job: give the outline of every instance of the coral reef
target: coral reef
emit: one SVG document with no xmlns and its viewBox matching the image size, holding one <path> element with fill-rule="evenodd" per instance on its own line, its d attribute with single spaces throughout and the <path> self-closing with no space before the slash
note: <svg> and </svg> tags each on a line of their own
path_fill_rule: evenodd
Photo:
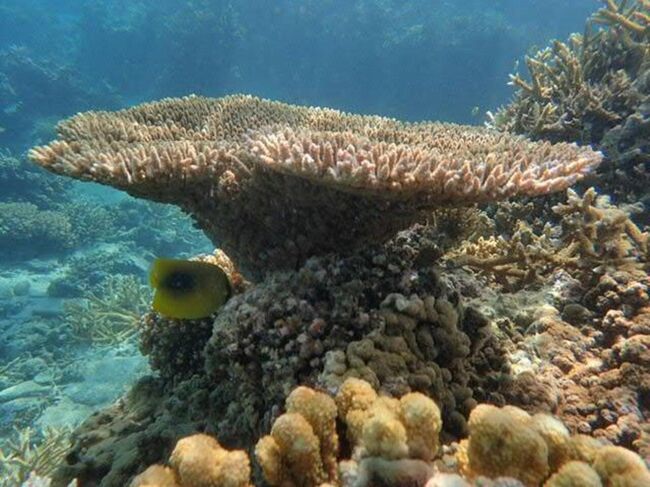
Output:
<svg viewBox="0 0 650 487">
<path fill-rule="evenodd" d="M 380 395 L 364 380 L 349 378 L 341 385 L 334 399 L 322 392 L 303 386 L 294 389 L 287 398 L 285 412 L 274 420 L 270 433 L 258 440 L 254 453 L 265 482 L 272 486 L 295 487 L 313 487 L 325 485 L 340 485 L 344 487 L 368 487 L 376 485 L 450 486 L 455 487 L 487 486 L 534 487 L 646 485 L 650 480 L 650 469 L 638 455 L 621 447 L 609 446 L 584 435 L 571 435 L 561 421 L 547 414 L 531 415 L 513 406 L 497 407 L 481 403 L 474 408 L 469 419 L 469 436 L 441 455 L 439 451 L 439 435 L 442 425 L 439 409 L 431 399 L 420 393 L 409 393 L 398 399 Z M 146 468 L 131 481 L 130 487 L 162 486 L 175 487 L 245 487 L 251 485 L 250 461 L 244 450 L 225 450 L 213 436 L 201 432 L 179 438 L 165 465 L 160 463 Z"/>
<path fill-rule="evenodd" d="M 131 198 L 123 198 L 114 209 L 114 214 L 121 237 L 146 250 L 154 256 L 169 256 L 190 257 L 202 251 L 208 252 L 213 250 L 213 246 L 201 231 L 193 227 L 189 222 L 189 218 L 177 207 Z M 183 232 L 178 232 L 180 225 L 184 228 Z"/>
<path fill-rule="evenodd" d="M 600 161 L 600 153 L 563 142 L 593 143 L 611 158 L 599 177 L 620 197 L 622 178 L 633 178 L 629 201 L 642 200 L 642 180 L 647 177 L 647 1 L 609 1 L 593 20 L 605 25 L 552 47 L 527 61 L 533 80 L 512 76 L 519 95 L 493 121 L 499 128 L 548 141 L 539 143 L 492 130 L 434 123 L 412 124 L 324 109 L 298 107 L 247 97 L 168 99 L 117 112 L 90 112 L 62 122 L 57 142 L 33 149 L 30 157 L 55 172 L 112 185 L 140 197 L 177 204 L 258 283 L 249 284 L 222 252 L 200 257 L 223 265 L 237 292 L 216 315 L 196 320 L 173 320 L 151 311 L 139 322 L 148 298 L 136 279 L 122 286 L 114 275 L 80 307 L 67 307 L 72 324 L 94 341 L 113 344 L 133 337 L 140 322 L 140 347 L 155 373 L 141 380 L 118 402 L 89 418 L 75 433 L 64 464 L 53 473 L 55 486 L 77 478 L 81 485 L 248 485 L 252 479 L 282 486 L 340 485 L 359 487 L 382 485 L 480 485 L 644 485 L 650 476 L 640 457 L 650 455 L 649 293 L 648 232 L 631 220 L 636 206 L 617 206 L 593 189 L 478 208 L 466 206 L 514 196 L 538 196 L 563 189 L 586 176 Z M 58 205 L 55 216 L 67 222 L 72 246 L 107 236 L 106 231 L 143 243 L 152 235 L 144 226 L 122 233 L 133 221 L 148 223 L 152 211 L 128 200 L 115 211 L 81 205 Z M 89 253 L 72 266 L 85 275 L 80 290 L 119 267 L 143 264 Z M 176 210 L 169 210 L 152 247 L 157 252 L 174 251 Z M 414 42 L 419 34 L 393 31 L 392 44 Z M 194 241 L 182 235 L 180 248 L 190 250 Z M 135 5 L 124 16 L 144 12 Z"/>
<path fill-rule="evenodd" d="M 151 301 L 151 291 L 134 276 L 115 275 L 107 277 L 97 288 L 85 295 L 78 301 L 68 301 L 64 307 L 65 312 L 64 319 L 76 337 L 80 339 L 103 345 L 119 344 L 132 338 L 136 335 L 142 314 L 148 309 Z"/>
<path fill-rule="evenodd" d="M 430 248 L 431 236 L 426 227 L 417 227 L 382 246 L 371 246 L 346 258 L 332 256 L 310 259 L 299 271 L 275 274 L 273 278 L 233 296 L 213 319 L 188 322 L 151 317 L 144 322 L 143 347 L 161 378 L 141 381 L 121 403 L 91 419 L 75 433 L 76 441 L 67 466 L 59 472 L 60 477 L 90 482 L 102 476 L 105 485 L 121 485 L 144 464 L 161 461 L 179 436 L 200 430 L 215 434 L 226 447 L 250 446 L 271 427 L 289 391 L 299 385 L 319 384 L 334 391 L 349 377 L 368 378 L 377 389 L 397 397 L 416 391 L 429 395 L 439 404 L 447 435 L 464 433 L 466 416 L 477 401 L 504 401 L 497 391 L 509 373 L 498 342 L 492 335 L 487 322 L 471 309 L 462 306 L 459 295 L 430 264 L 417 264 L 420 249 Z M 125 421 L 138 427 L 122 428 Z"/>
<path fill-rule="evenodd" d="M 643 182 L 650 178 L 650 163 L 648 142 L 650 79 L 650 41 L 646 33 L 650 22 L 650 5 L 644 0 L 607 0 L 602 8 L 590 20 L 584 35 L 573 34 L 567 44 L 557 40 L 549 47 L 526 59 L 530 80 L 526 80 L 518 74 L 511 75 L 511 83 L 516 89 L 514 100 L 491 117 L 491 124 L 505 131 L 526 134 L 536 139 L 556 141 L 574 141 L 595 144 L 601 148 L 608 157 L 600 170 L 602 187 L 624 201 L 639 201 L 645 198 L 646 187 Z"/>
<path fill-rule="evenodd" d="M 33 429 L 26 428 L 16 432 L 16 437 L 2 443 L 0 450 L 0 487 L 16 487 L 34 476 L 46 477 L 52 474 L 61 462 L 70 446 L 70 431 L 62 429 L 46 429 L 40 437 Z"/>
<path fill-rule="evenodd" d="M 40 208 L 50 207 L 54 203 L 63 202 L 66 195 L 71 183 L 61 178 L 54 177 L 28 163 L 26 159 L 14 156 L 10 152 L 0 150 L 0 192 L 2 202 L 29 202 L 35 204 Z"/>
<path fill-rule="evenodd" d="M 38 140 L 47 141 L 54 135 L 54 127 L 58 117 L 69 115 L 80 109 L 88 109 L 93 106 L 118 106 L 117 97 L 112 94 L 106 85 L 85 83 L 76 70 L 65 63 L 59 63 L 45 57 L 35 58 L 28 48 L 12 45 L 0 52 L 0 95 L 6 108 L 0 112 L 0 124 L 7 130 L 0 134 L 0 140 L 3 146 L 8 145 L 18 147 L 17 142 L 25 144 Z"/>
<path fill-rule="evenodd" d="M 231 256 L 242 270 L 259 275 L 270 269 L 294 269 L 309 256 L 331 251 L 344 252 L 371 240 L 384 240 L 423 217 L 428 209 L 444 203 L 463 204 L 501 199 L 516 195 L 539 195 L 563 189 L 580 179 L 601 161 L 600 153 L 573 145 L 540 143 L 482 128 L 434 123 L 407 124 L 379 117 L 349 115 L 333 110 L 292 106 L 245 96 L 233 96 L 217 99 L 194 97 L 164 100 L 117 112 L 87 112 L 59 124 L 59 140 L 30 150 L 31 159 L 52 171 L 121 188 L 136 196 L 176 204 L 192 215 L 208 236 Z"/>
<path fill-rule="evenodd" d="M 8 258 L 26 258 L 69 249 L 74 246 L 76 234 L 72 223 L 61 212 L 49 210 L 41 210 L 34 204 L 25 202 L 7 203 L 0 202 L 0 251 Z"/>
<path fill-rule="evenodd" d="M 25 259 L 33 257 L 61 253 L 102 239 L 107 240 L 115 236 L 114 232 L 115 228 L 113 216 L 108 208 L 83 202 L 69 202 L 51 205 L 49 209 L 42 209 L 32 202 L 21 201 L 17 202 L 0 202 L 0 250 L 10 259 Z"/>
</svg>

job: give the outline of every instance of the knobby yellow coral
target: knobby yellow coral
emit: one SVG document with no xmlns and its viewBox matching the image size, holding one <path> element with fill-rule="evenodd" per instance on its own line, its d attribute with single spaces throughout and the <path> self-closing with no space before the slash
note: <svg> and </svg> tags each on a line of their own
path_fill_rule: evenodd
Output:
<svg viewBox="0 0 650 487">
<path fill-rule="evenodd" d="M 314 486 L 325 482 L 336 483 L 338 478 L 338 437 L 336 431 L 336 406 L 332 398 L 325 394 L 305 387 L 298 387 L 288 397 L 286 403 L 287 413 L 280 416 L 274 423 L 270 435 L 262 438 L 256 446 L 255 453 L 268 483 L 274 486 Z"/>
<path fill-rule="evenodd" d="M 534 428 L 530 427 L 531 419 L 527 413 L 517 408 L 507 406 L 503 408 L 487 405 L 479 405 L 472 412 L 468 423 L 470 434 L 468 439 L 461 442 L 461 453 L 459 459 L 462 473 L 471 479 L 481 475 L 492 478 L 503 477 L 515 477 L 528 486 L 539 486 L 549 474 L 548 455 L 548 448 L 542 437 Z"/>
<path fill-rule="evenodd" d="M 568 430 L 557 419 L 545 414 L 530 415 L 521 409 L 511 406 L 500 408 L 482 403 L 470 413 L 469 426 L 470 433 L 468 439 L 461 441 L 457 456 L 461 473 L 470 480 L 482 476 L 490 478 L 511 477 L 518 479 L 527 486 L 564 487 L 634 486 L 650 485 L 650 472 L 642 459 L 635 453 L 622 447 L 604 446 L 595 439 L 582 435 L 570 436 Z"/>
<path fill-rule="evenodd" d="M 159 465 L 153 465 L 131 481 L 130 487 L 249 487 L 251 474 L 249 458 L 246 452 L 240 450 L 230 451 L 225 449 L 211 436 L 204 434 L 196 434 L 180 439 L 177 443 L 169 459 L 170 467 Z"/>
<path fill-rule="evenodd" d="M 539 143 L 484 128 L 435 123 L 407 124 L 383 117 L 351 115 L 328 109 L 299 107 L 239 95 L 216 99 L 193 97 L 163 100 L 116 112 L 93 112 L 77 115 L 59 125 L 59 139 L 29 152 L 32 160 L 55 172 L 115 186 L 139 197 L 176 204 L 193 215 L 203 230 L 243 268 L 250 271 L 292 267 L 313 254 L 350 249 L 371 238 L 384 239 L 424 217 L 432 208 L 443 203 L 459 205 L 523 195 L 532 196 L 565 189 L 601 162 L 601 154 L 572 144 Z"/>
<path fill-rule="evenodd" d="M 400 485 L 423 485 L 431 478 L 430 486 L 447 485 L 445 478 L 454 485 L 468 485 L 479 477 L 516 479 L 527 486 L 562 487 L 638 487 L 650 484 L 650 472 L 638 454 L 621 447 L 604 446 L 596 439 L 582 435 L 571 436 L 566 428 L 558 419 L 546 414 L 531 415 L 514 406 L 497 407 L 483 403 L 474 409 L 469 420 L 470 436 L 459 445 L 456 455 L 461 475 L 435 475 L 434 460 L 438 453 L 441 424 L 440 411 L 431 399 L 419 393 L 407 393 L 399 399 L 378 395 L 367 382 L 349 377 L 341 386 L 335 401 L 328 395 L 306 387 L 297 387 L 286 399 L 286 412 L 276 419 L 269 435 L 262 437 L 255 447 L 255 455 L 265 480 L 271 486 L 290 487 Z M 226 451 L 212 436 L 196 434 L 179 440 L 169 459 L 169 466 L 154 465 L 133 479 L 130 487 L 250 487 L 250 464 L 245 451 Z M 350 459 L 340 459 L 336 417 L 345 422 L 353 451 Z"/>
</svg>

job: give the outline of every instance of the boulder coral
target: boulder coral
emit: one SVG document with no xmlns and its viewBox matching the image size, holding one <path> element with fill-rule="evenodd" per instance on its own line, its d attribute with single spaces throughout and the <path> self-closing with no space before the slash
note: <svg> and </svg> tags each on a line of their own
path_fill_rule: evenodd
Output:
<svg viewBox="0 0 650 487">
<path fill-rule="evenodd" d="M 505 476 L 519 479 L 527 486 L 539 486 L 549 474 L 549 449 L 544 439 L 532 425 L 532 418 L 523 410 L 510 406 L 502 408 L 486 405 L 479 405 L 471 413 L 468 425 L 470 433 L 468 439 L 463 441 L 459 458 L 462 472 L 469 478 L 475 478 L 481 475 L 493 478 Z"/>
<path fill-rule="evenodd" d="M 535 143 L 520 137 L 482 128 L 438 123 L 410 124 L 376 116 L 359 116 L 328 109 L 295 106 L 237 95 L 214 99 L 193 96 L 180 99 L 167 99 L 115 112 L 91 112 L 79 114 L 59 124 L 57 141 L 30 151 L 31 160 L 55 172 L 120 188 L 138 197 L 176 204 L 192 215 L 208 236 L 231 256 L 240 268 L 253 275 L 263 275 L 266 270 L 294 268 L 311 256 L 333 251 L 345 252 L 371 240 L 385 240 L 424 217 L 431 208 L 443 204 L 464 205 L 522 195 L 533 196 L 566 189 L 600 163 L 601 154 L 572 144 Z"/>
</svg>

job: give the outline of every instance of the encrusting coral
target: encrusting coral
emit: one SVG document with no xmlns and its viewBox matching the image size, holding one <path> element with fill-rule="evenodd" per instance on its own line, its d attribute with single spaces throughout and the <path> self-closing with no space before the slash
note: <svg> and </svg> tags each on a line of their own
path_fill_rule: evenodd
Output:
<svg viewBox="0 0 650 487">
<path fill-rule="evenodd" d="M 482 128 L 436 123 L 407 124 L 383 117 L 350 115 L 334 110 L 293 106 L 246 96 L 231 96 L 215 100 L 195 96 L 179 99 L 168 99 L 116 112 L 87 112 L 59 124 L 59 140 L 30 151 L 31 160 L 55 172 L 111 185 L 143 198 L 177 204 L 193 216 L 208 236 L 231 256 L 242 270 L 258 275 L 272 268 L 294 268 L 308 257 L 330 251 L 342 252 L 370 239 L 386 239 L 424 217 L 426 210 L 441 204 L 465 205 L 474 202 L 498 200 L 517 195 L 539 195 L 567 188 L 600 163 L 601 154 L 572 144 L 534 143 L 523 138 Z"/>
</svg>

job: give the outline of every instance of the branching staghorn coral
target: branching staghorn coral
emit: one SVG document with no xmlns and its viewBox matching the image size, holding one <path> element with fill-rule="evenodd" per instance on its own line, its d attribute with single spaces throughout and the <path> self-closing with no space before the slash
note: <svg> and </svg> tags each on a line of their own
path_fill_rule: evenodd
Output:
<svg viewBox="0 0 650 487">
<path fill-rule="evenodd" d="M 14 487 L 29 479 L 31 473 L 44 477 L 50 476 L 61 462 L 71 444 L 70 439 L 70 431 L 63 429 L 47 428 L 39 438 L 31 427 L 16 431 L 16 437 L 6 442 L 0 449 L 0 487 Z"/>
<path fill-rule="evenodd" d="M 603 0 L 604 6 L 588 22 L 584 35 L 573 34 L 567 42 L 556 41 L 549 47 L 526 59 L 529 81 L 518 74 L 511 75 L 511 83 L 517 89 L 513 101 L 495 114 L 488 113 L 489 125 L 514 133 L 525 134 L 533 138 L 554 141 L 575 141 L 599 145 L 607 157 L 607 163 L 600 167 L 604 185 L 622 199 L 633 202 L 645 189 L 643 184 L 650 176 L 649 137 L 650 127 L 650 4 L 645 0 Z"/>
<path fill-rule="evenodd" d="M 492 235 L 464 240 L 444 254 L 444 259 L 455 265 L 467 266 L 489 276 L 506 291 L 512 291 L 539 282 L 559 269 L 573 269 L 586 278 L 604 274 L 608 270 L 625 270 L 643 274 L 647 269 L 650 256 L 649 251 L 648 233 L 643 231 L 631 220 L 629 212 L 611 204 L 607 196 L 599 196 L 594 188 L 590 188 L 581 196 L 573 190 L 568 190 L 566 202 L 553 206 L 552 211 L 561 218 L 558 226 L 551 226 L 548 222 L 540 232 L 521 220 L 517 223 L 513 233 L 507 237 Z"/>
<path fill-rule="evenodd" d="M 562 239 L 571 251 L 579 267 L 587 273 L 603 274 L 607 269 L 623 269 L 642 273 L 647 272 L 650 260 L 649 245 L 649 234 L 641 230 L 630 218 L 628 213 L 612 205 L 607 196 L 599 196 L 594 188 L 590 188 L 581 196 L 572 190 L 568 190 L 568 201 L 564 204 L 558 204 L 553 209 L 562 219 Z"/>
<path fill-rule="evenodd" d="M 87 112 L 59 124 L 59 139 L 46 146 L 31 149 L 31 160 L 55 172 L 118 187 L 136 196 L 176 204 L 192 215 L 207 235 L 243 269 L 261 274 L 270 268 L 293 268 L 311 255 L 332 251 L 342 252 L 373 239 L 387 239 L 396 232 L 425 217 L 432 208 L 442 204 L 463 205 L 521 195 L 539 195 L 567 188 L 599 163 L 601 154 L 574 145 L 535 143 L 522 138 L 482 128 L 436 123 L 407 124 L 381 117 L 352 115 L 328 109 L 299 107 L 243 96 L 210 99 L 193 96 L 181 99 L 168 99 L 117 112 Z"/>
<path fill-rule="evenodd" d="M 551 46 L 526 59 L 530 80 L 525 80 L 520 74 L 512 74 L 510 83 L 518 90 L 513 102 L 493 116 L 492 121 L 498 128 L 517 133 L 525 133 L 537 138 L 571 141 L 598 142 L 606 129 L 612 128 L 633 112 L 642 100 L 647 98 L 643 85 L 635 82 L 647 68 L 647 63 L 650 59 L 650 40 L 647 31 L 650 8 L 646 1 L 606 0 L 606 7 L 598 11 L 588 25 L 584 35 L 573 34 L 567 43 L 555 40 Z M 594 29 L 594 23 L 603 24 L 603 29 Z"/>
<path fill-rule="evenodd" d="M 141 284 L 135 276 L 116 275 L 107 277 L 97 289 L 89 292 L 87 296 L 80 302 L 70 302 L 65 304 L 65 319 L 79 339 L 88 340 L 98 344 L 117 344 L 134 337 L 138 330 L 138 325 L 141 317 L 149 307 L 151 299 L 151 293 L 148 287 Z"/>
<path fill-rule="evenodd" d="M 444 257 L 455 264 L 472 268 L 490 276 L 506 291 L 512 291 L 537 282 L 543 277 L 559 267 L 575 265 L 575 259 L 572 255 L 572 248 L 557 248 L 552 239 L 552 229 L 549 224 L 540 235 L 536 234 L 525 222 L 519 222 L 512 236 L 505 238 L 501 236 L 480 237 L 473 241 L 464 241 L 457 247 L 448 252 Z"/>
</svg>

